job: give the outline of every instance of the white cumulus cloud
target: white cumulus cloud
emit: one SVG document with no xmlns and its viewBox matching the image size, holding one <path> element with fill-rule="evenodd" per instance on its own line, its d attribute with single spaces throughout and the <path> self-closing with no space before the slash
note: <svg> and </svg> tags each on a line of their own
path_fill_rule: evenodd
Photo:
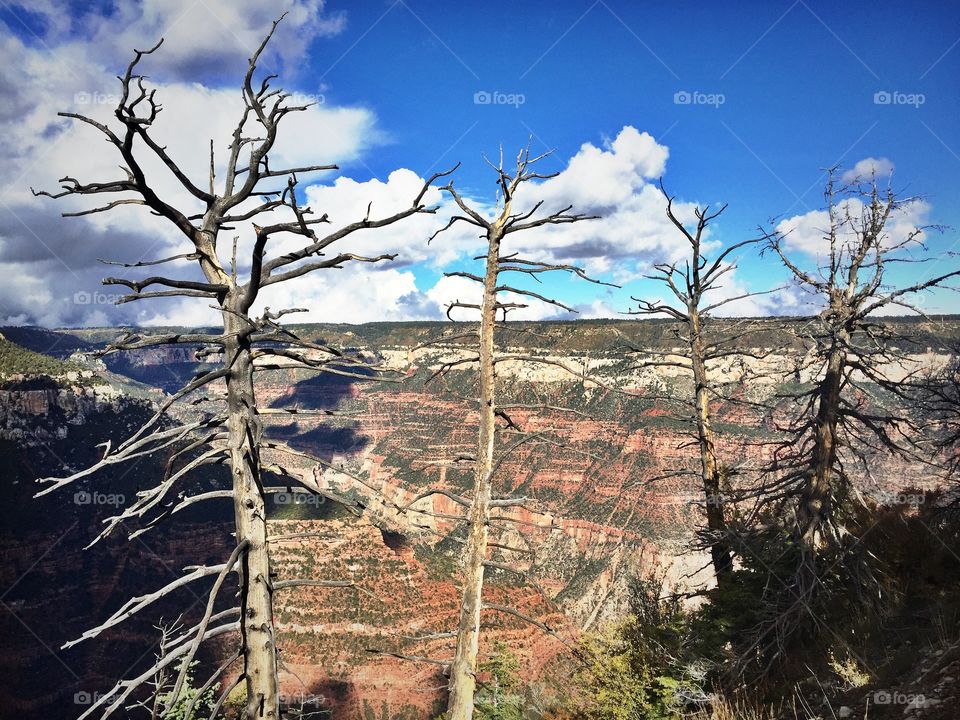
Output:
<svg viewBox="0 0 960 720">
<path fill-rule="evenodd" d="M 894 172 L 894 165 L 892 161 L 885 157 L 876 158 L 872 157 L 868 157 L 858 162 L 851 168 L 844 172 L 841 177 L 842 183 L 869 182 L 885 177 L 889 177 Z"/>
<path fill-rule="evenodd" d="M 827 210 L 814 210 L 782 220 L 775 229 L 785 237 L 785 250 L 796 251 L 824 260 L 829 250 L 830 217 Z M 888 246 L 900 243 L 916 230 L 929 224 L 930 204 L 923 200 L 917 199 L 898 206 L 892 211 L 886 223 L 884 243 Z M 855 241 L 858 228 L 862 227 L 861 219 L 865 210 L 863 202 L 858 198 L 845 198 L 837 203 L 835 214 L 839 226 L 837 232 L 838 249 L 848 247 Z M 917 239 L 922 239 L 922 233 Z"/>
</svg>

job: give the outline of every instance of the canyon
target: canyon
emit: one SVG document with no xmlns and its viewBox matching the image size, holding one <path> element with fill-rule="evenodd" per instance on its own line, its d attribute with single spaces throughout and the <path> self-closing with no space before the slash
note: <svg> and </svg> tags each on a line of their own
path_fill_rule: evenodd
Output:
<svg viewBox="0 0 960 720">
<path fill-rule="evenodd" d="M 289 704 L 330 711 L 334 718 L 425 718 L 439 713 L 445 679 L 436 660 L 450 657 L 457 614 L 457 555 L 462 540 L 461 507 L 450 497 L 469 493 L 476 420 L 472 402 L 473 372 L 461 365 L 435 377 L 436 370 L 469 354 L 454 341 L 424 345 L 452 330 L 441 323 L 300 326 L 300 335 L 390 368 L 386 382 L 306 373 L 289 367 L 260 372 L 256 387 L 268 435 L 322 460 L 319 464 L 303 457 L 293 470 L 364 504 L 359 518 L 329 500 L 294 491 L 274 496 L 270 506 L 272 549 L 280 577 L 351 581 L 347 588 L 297 587 L 278 592 L 275 609 L 280 634 L 283 694 Z M 708 556 L 689 547 L 702 516 L 690 426 L 672 401 L 692 390 L 680 368 L 635 368 L 645 351 L 682 354 L 669 322 L 588 321 L 573 323 L 522 323 L 504 342 L 506 353 L 537 357 L 542 363 L 515 360 L 499 366 L 505 437 L 519 428 L 537 439 L 517 446 L 497 468 L 496 494 L 525 499 L 522 505 L 502 509 L 493 523 L 497 546 L 491 560 L 522 571 L 490 570 L 488 602 L 517 609 L 537 624 L 499 610 L 484 612 L 484 653 L 499 639 L 517 652 L 523 675 L 547 696 L 562 693 L 570 668 L 569 644 L 625 612 L 631 578 L 657 574 L 678 591 L 711 585 Z M 201 366 L 187 348 L 160 348 L 95 360 L 93 353 L 118 333 L 115 329 L 61 330 L 3 328 L 9 341 L 81 365 L 85 373 L 50 378 L 6 377 L 0 391 L 0 447 L 4 460 L 3 605 L 1 671 L 9 678 L 1 713 L 64 718 L 78 716 L 84 700 L 110 687 L 113 676 L 142 665 L 156 651 L 158 612 L 169 622 L 195 599 L 187 596 L 120 631 L 62 653 L 55 648 L 110 614 L 127 596 L 166 584 L 186 565 L 221 561 L 231 550 L 229 503 L 204 505 L 131 543 L 121 536 L 83 551 L 110 507 L 77 501 L 74 491 L 33 500 L 34 479 L 95 460 L 98 442 L 121 439 L 156 402 Z M 713 371 L 727 394 L 715 404 L 721 458 L 746 475 L 766 461 L 776 430 L 772 416 L 759 407 L 788 383 L 810 381 L 800 368 L 806 349 L 773 320 L 759 324 L 749 347 L 760 359 L 733 358 Z M 905 321 L 910 368 L 934 368 L 947 361 L 960 335 L 960 320 Z M 159 467 L 148 461 L 84 485 L 76 492 L 131 497 Z M 922 470 L 878 456 L 869 495 L 926 485 Z M 194 487 L 213 487 L 220 476 L 193 479 Z M 176 417 L 189 418 L 194 410 L 184 405 Z M 215 661 L 216 647 L 201 660 Z"/>
</svg>

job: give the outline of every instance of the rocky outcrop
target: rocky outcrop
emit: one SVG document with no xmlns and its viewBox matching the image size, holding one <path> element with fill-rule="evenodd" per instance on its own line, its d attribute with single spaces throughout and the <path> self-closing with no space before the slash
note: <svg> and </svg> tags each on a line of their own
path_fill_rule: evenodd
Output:
<svg viewBox="0 0 960 720">
<path fill-rule="evenodd" d="M 67 425 L 84 425 L 91 415 L 108 408 L 115 412 L 122 412 L 124 408 L 140 403 L 125 396 L 115 387 L 105 384 L 85 386 L 71 385 L 64 386 L 47 378 L 24 378 L 16 382 L 22 389 L 0 389 L 0 439 L 13 441 L 25 447 L 32 447 L 46 439 L 67 437 Z M 11 381 L 7 383 L 7 388 L 15 384 Z"/>
</svg>

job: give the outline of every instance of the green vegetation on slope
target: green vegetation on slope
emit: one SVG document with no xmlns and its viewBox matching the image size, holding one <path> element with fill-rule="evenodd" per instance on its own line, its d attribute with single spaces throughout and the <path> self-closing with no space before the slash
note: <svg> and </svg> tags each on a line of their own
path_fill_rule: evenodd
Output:
<svg viewBox="0 0 960 720">
<path fill-rule="evenodd" d="M 0 335 L 0 379 L 7 379 L 14 375 L 25 375 L 29 376 L 44 375 L 54 378 L 64 378 L 68 372 L 80 372 L 83 368 L 75 363 L 54 358 L 50 356 L 29 350 Z"/>
</svg>

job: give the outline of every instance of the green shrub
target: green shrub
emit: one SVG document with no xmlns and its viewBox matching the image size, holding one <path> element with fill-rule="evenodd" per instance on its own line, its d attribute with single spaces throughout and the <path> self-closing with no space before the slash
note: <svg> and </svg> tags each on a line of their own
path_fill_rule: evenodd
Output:
<svg viewBox="0 0 960 720">
<path fill-rule="evenodd" d="M 522 720 L 524 707 L 523 698 L 518 692 L 520 685 L 519 671 L 520 667 L 517 658 L 503 642 L 497 641 L 489 658 L 479 664 L 478 668 L 481 674 L 488 676 L 487 680 L 481 682 L 475 696 L 475 710 L 474 717 L 478 720 Z"/>
<path fill-rule="evenodd" d="M 215 684 L 208 689 L 194 702 L 199 693 L 199 689 L 193 687 L 193 672 L 199 662 L 195 661 L 190 664 L 183 686 L 180 691 L 178 700 L 168 712 L 163 715 L 164 720 L 198 720 L 208 718 L 216 702 L 219 683 Z M 169 692 L 160 697 L 161 706 L 169 702 L 172 692 L 172 687 Z M 195 703 L 188 717 L 187 712 L 191 703 Z M 177 674 L 182 670 L 182 662 L 177 667 Z"/>
</svg>

